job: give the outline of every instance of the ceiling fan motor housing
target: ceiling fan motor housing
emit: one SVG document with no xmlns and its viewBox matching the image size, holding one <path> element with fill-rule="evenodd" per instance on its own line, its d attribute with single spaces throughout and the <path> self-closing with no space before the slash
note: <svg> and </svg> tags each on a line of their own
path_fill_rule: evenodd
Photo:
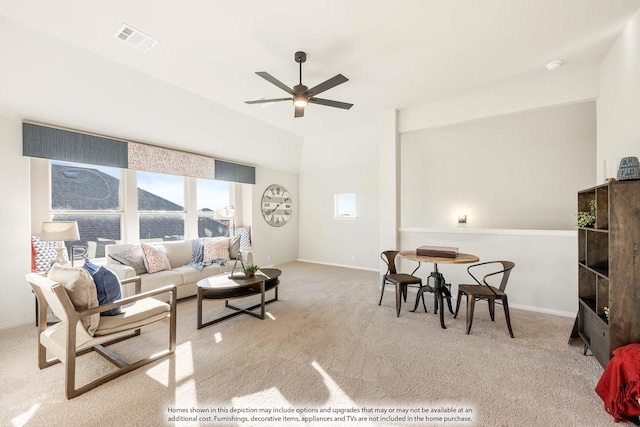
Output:
<svg viewBox="0 0 640 427">
<path fill-rule="evenodd" d="M 306 85 L 298 84 L 300 85 L 295 85 L 293 88 L 294 93 L 298 95 L 300 94 L 304 94 L 307 92 L 308 88 Z"/>
</svg>

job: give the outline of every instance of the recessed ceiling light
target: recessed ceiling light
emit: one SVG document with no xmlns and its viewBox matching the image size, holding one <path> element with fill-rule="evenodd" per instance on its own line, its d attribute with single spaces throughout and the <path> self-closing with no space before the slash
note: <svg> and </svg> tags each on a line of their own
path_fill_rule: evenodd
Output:
<svg viewBox="0 0 640 427">
<path fill-rule="evenodd" d="M 559 60 L 557 60 L 547 64 L 546 67 L 549 71 L 553 71 L 558 69 L 559 68 L 563 65 L 563 61 Z"/>
</svg>

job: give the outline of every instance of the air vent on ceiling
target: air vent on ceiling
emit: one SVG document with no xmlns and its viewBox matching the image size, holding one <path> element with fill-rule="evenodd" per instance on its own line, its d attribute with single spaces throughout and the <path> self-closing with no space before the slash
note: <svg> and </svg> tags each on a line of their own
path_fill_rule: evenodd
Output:
<svg viewBox="0 0 640 427">
<path fill-rule="evenodd" d="M 158 41 L 149 36 L 141 32 L 126 24 L 123 24 L 120 28 L 114 35 L 114 37 L 136 48 L 145 52 L 149 51 Z"/>
</svg>

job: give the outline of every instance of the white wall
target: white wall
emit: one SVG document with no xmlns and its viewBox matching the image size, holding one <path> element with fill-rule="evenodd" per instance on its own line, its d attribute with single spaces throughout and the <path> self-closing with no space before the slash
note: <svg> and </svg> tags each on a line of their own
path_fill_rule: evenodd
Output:
<svg viewBox="0 0 640 427">
<path fill-rule="evenodd" d="M 378 200 L 379 176 L 378 153 L 379 129 L 377 124 L 373 124 L 306 139 L 301 159 L 299 179 L 300 197 L 300 241 L 299 260 L 369 269 L 378 269 L 378 237 L 379 211 Z M 334 194 L 355 193 L 356 199 L 357 218 L 350 220 L 334 220 Z"/>
<path fill-rule="evenodd" d="M 598 176 L 598 183 L 602 183 L 607 177 L 616 177 L 619 161 L 622 157 L 631 156 L 640 157 L 640 122 L 639 118 L 640 106 L 640 10 L 630 22 L 608 53 L 601 65 L 601 94 L 597 102 L 598 126 L 598 147 L 597 154 Z"/>
<path fill-rule="evenodd" d="M 467 212 L 468 228 L 571 229 L 575 223 L 576 191 L 595 185 L 596 120 L 594 101 L 584 103 L 556 107 L 467 122 L 462 124 L 404 133 L 401 140 L 402 178 L 402 227 L 457 227 L 457 211 Z"/>
<path fill-rule="evenodd" d="M 262 168 L 256 170 L 256 182 L 253 189 L 251 200 L 253 217 L 252 222 L 252 235 L 254 263 L 260 266 L 275 265 L 295 260 L 298 256 L 298 241 L 300 209 L 300 193 L 298 187 L 298 175 Z M 261 202 L 264 191 L 272 184 L 280 184 L 290 192 L 293 205 L 292 215 L 290 219 L 284 226 L 274 227 L 268 224 L 261 214 Z"/>
<path fill-rule="evenodd" d="M 22 152 L 21 135 L 21 122 L 0 116 L 0 180 L 3 184 L 2 205 L 0 212 L 0 220 L 3 243 L 0 247 L 0 262 L 2 273 L 2 288 L 3 296 L 0 300 L 0 328 L 21 323 L 27 321 L 34 321 L 34 297 L 24 277 L 31 269 L 29 170 L 29 163 L 27 158 L 21 156 Z"/>
<path fill-rule="evenodd" d="M 5 297 L 0 300 L 0 328 L 34 320 L 33 297 L 23 275 L 30 271 L 30 234 L 29 161 L 22 156 L 21 122 L 25 119 L 131 140 L 179 149 L 256 165 L 258 181 L 252 193 L 253 207 L 260 206 L 255 201 L 262 193 L 265 181 L 275 180 L 295 191 L 302 139 L 122 66 L 0 16 L 0 55 L 4 66 L 0 67 L 0 163 L 5 191 L 0 217 L 3 238 L 2 261 Z M 262 230 L 260 211 L 253 211 L 254 243 L 258 248 L 256 262 L 265 263 L 269 244 L 274 248 L 273 262 L 296 260 L 298 240 L 296 221 L 283 233 L 272 235 L 273 230 Z"/>
<path fill-rule="evenodd" d="M 424 244 L 459 247 L 460 251 L 478 256 L 481 262 L 487 261 L 504 260 L 513 261 L 516 265 L 513 270 L 506 289 L 511 307 L 571 317 L 576 315 L 578 306 L 577 297 L 577 235 L 575 230 L 560 231 L 467 229 L 468 230 L 430 230 L 406 229 L 401 232 L 401 243 L 403 248 L 416 248 Z M 457 286 L 462 283 L 476 283 L 467 275 L 467 265 L 438 264 L 439 270 L 451 285 L 454 298 L 457 294 Z M 433 264 L 424 263 L 416 274 L 422 278 L 424 284 L 433 268 Z M 418 264 L 409 260 L 401 259 L 400 265 L 403 271 L 411 272 Z"/>
</svg>

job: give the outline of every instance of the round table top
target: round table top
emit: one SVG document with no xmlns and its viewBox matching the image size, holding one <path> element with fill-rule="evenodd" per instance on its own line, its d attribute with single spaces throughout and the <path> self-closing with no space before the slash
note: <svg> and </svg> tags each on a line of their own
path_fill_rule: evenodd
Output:
<svg viewBox="0 0 640 427">
<path fill-rule="evenodd" d="M 255 273 L 255 277 L 245 278 L 235 277 L 231 280 L 230 273 L 224 273 L 212 276 L 202 279 L 197 282 L 197 287 L 208 289 L 230 289 L 251 286 L 266 281 L 272 280 L 278 278 L 282 272 L 278 269 L 272 268 L 264 268 Z"/>
<path fill-rule="evenodd" d="M 424 262 L 448 264 L 462 264 L 478 262 L 480 257 L 471 254 L 461 253 L 457 253 L 455 258 L 440 257 L 417 255 L 415 250 L 406 250 L 399 252 L 398 256 L 412 260 L 418 262 Z"/>
</svg>

